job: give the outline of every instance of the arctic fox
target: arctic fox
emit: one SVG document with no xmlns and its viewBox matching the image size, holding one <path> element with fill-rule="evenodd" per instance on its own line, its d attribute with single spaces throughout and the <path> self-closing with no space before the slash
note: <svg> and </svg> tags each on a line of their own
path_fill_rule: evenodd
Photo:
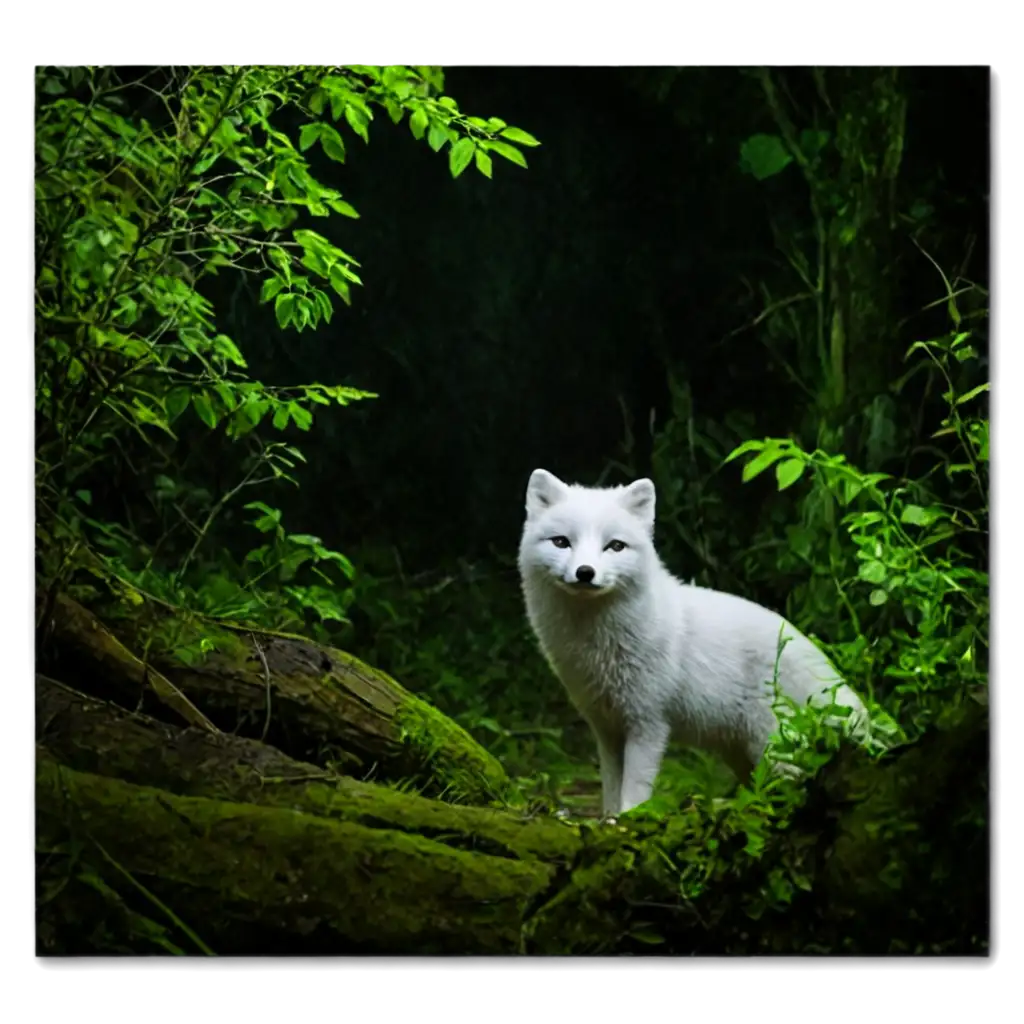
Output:
<svg viewBox="0 0 1024 1024">
<path fill-rule="evenodd" d="M 744 780 L 757 765 L 778 722 L 773 707 L 776 661 L 779 691 L 795 701 L 848 706 L 860 722 L 867 719 L 862 701 L 840 678 L 824 654 L 778 614 L 738 596 L 682 583 L 666 570 L 654 548 L 655 487 L 645 478 L 623 487 L 593 488 L 566 484 L 545 470 L 536 469 L 529 479 L 519 564 L 528 617 L 545 657 L 594 733 L 599 754 L 604 814 L 615 816 L 649 799 L 670 735 L 687 745 L 716 752 Z"/>
</svg>

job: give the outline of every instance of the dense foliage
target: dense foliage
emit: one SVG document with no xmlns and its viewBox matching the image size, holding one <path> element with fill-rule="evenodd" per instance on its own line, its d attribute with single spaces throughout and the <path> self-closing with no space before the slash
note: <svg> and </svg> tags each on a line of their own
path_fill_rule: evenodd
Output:
<svg viewBox="0 0 1024 1024">
<path fill-rule="evenodd" d="M 120 572 L 160 596 L 217 615 L 254 616 L 262 621 L 343 620 L 353 565 L 314 536 L 285 530 L 279 510 L 254 499 L 243 504 L 265 541 L 233 565 L 209 559 L 211 532 L 224 509 L 273 479 L 292 482 L 302 451 L 283 440 L 268 440 L 261 428 L 310 430 L 316 408 L 375 397 L 366 391 L 339 384 L 268 385 L 250 375 L 243 344 L 220 330 L 207 279 L 226 272 L 257 280 L 261 302 L 272 303 L 278 329 L 315 330 L 335 315 L 331 291 L 349 305 L 359 262 L 309 225 L 333 215 L 358 219 L 356 207 L 313 175 L 306 153 L 316 144 L 330 161 L 345 164 L 346 143 L 336 124 L 366 143 L 375 108 L 438 151 L 447 144 L 451 175 L 457 178 L 471 162 L 490 178 L 493 152 L 522 165 L 526 160 L 514 143 L 536 145 L 534 138 L 500 120 L 466 117 L 441 90 L 443 76 L 434 68 L 238 68 L 153 69 L 134 77 L 114 69 L 56 69 L 40 72 L 37 153 L 38 486 L 42 553 L 51 584 L 65 568 L 71 549 L 78 544 L 104 549 Z M 214 498 L 208 485 L 183 476 L 178 442 L 207 443 L 183 417 L 188 409 L 202 427 L 231 443 L 234 477 Z M 113 486 L 125 498 L 115 516 L 94 513 Z M 124 494 L 126 469 L 135 484 Z"/>
</svg>

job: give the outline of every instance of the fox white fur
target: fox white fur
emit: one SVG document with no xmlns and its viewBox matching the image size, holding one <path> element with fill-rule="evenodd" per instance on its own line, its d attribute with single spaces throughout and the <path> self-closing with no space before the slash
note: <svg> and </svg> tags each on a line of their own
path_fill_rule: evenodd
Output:
<svg viewBox="0 0 1024 1024">
<path fill-rule="evenodd" d="M 775 612 L 737 596 L 682 583 L 668 572 L 654 549 L 655 487 L 645 478 L 624 487 L 592 488 L 567 484 L 540 468 L 530 476 L 526 497 L 526 518 L 518 557 L 527 614 L 545 657 L 594 733 L 599 754 L 604 814 L 615 816 L 649 799 L 669 739 L 717 753 L 744 780 L 761 759 L 777 723 L 773 702 L 777 658 L 779 691 L 796 701 L 848 706 L 861 722 L 867 717 L 863 704 L 816 646 Z M 780 633 L 787 641 L 779 653 Z"/>
</svg>

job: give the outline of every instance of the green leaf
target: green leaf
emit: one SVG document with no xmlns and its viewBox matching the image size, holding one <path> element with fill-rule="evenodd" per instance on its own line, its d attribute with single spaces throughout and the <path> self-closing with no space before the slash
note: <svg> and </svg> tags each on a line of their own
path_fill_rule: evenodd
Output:
<svg viewBox="0 0 1024 1024">
<path fill-rule="evenodd" d="M 474 141 L 470 138 L 464 136 L 453 145 L 449 152 L 449 167 L 453 178 L 457 178 L 473 160 L 473 155 L 476 148 Z"/>
<path fill-rule="evenodd" d="M 779 491 L 785 489 L 795 483 L 803 473 L 806 467 L 806 463 L 800 459 L 791 458 L 779 463 L 776 468 L 776 473 Z"/>
<path fill-rule="evenodd" d="M 125 326 L 130 326 L 135 323 L 138 317 L 138 308 L 137 303 L 129 296 L 123 295 L 118 297 L 116 314 Z"/>
<path fill-rule="evenodd" d="M 291 264 L 291 257 L 287 251 L 279 246 L 272 246 L 267 250 L 269 259 L 280 269 L 287 279 L 290 272 Z"/>
<path fill-rule="evenodd" d="M 528 133 L 518 128 L 512 127 L 507 127 L 499 133 L 502 137 L 527 146 L 539 146 L 541 142 Z"/>
<path fill-rule="evenodd" d="M 750 451 L 759 451 L 763 450 L 768 442 L 760 440 L 749 440 L 736 447 L 723 461 L 723 465 Z"/>
<path fill-rule="evenodd" d="M 800 132 L 799 141 L 800 150 L 810 159 L 815 159 L 828 143 L 831 137 L 829 132 L 820 130 L 806 129 Z"/>
<path fill-rule="evenodd" d="M 244 140 L 245 136 L 237 130 L 229 118 L 224 118 L 219 125 L 212 137 L 214 142 L 225 148 L 229 147 L 240 141 Z"/>
<path fill-rule="evenodd" d="M 214 385 L 214 389 L 221 402 L 225 409 L 229 412 L 233 411 L 237 405 L 237 397 L 234 388 L 230 385 L 222 382 Z"/>
<path fill-rule="evenodd" d="M 886 591 L 881 589 L 874 589 L 869 596 L 869 603 L 873 606 L 880 606 L 884 604 L 888 601 L 888 595 Z"/>
<path fill-rule="evenodd" d="M 340 199 L 332 199 L 327 201 L 327 205 L 337 213 L 355 219 L 359 219 L 360 215 L 349 203 L 339 198 Z"/>
<path fill-rule="evenodd" d="M 301 261 L 302 265 L 322 277 L 327 277 L 329 273 L 328 267 L 322 256 L 317 252 L 311 249 L 307 249 L 304 253 Z"/>
<path fill-rule="evenodd" d="M 982 421 L 972 425 L 971 440 L 976 449 L 976 455 L 978 459 L 987 462 L 990 460 L 990 446 L 988 421 Z"/>
<path fill-rule="evenodd" d="M 351 305 L 351 296 L 350 287 L 344 276 L 341 272 L 340 266 L 336 265 L 330 271 L 329 281 L 331 286 L 347 305 Z"/>
<path fill-rule="evenodd" d="M 312 294 L 320 309 L 321 314 L 326 321 L 330 323 L 333 313 L 333 306 L 327 294 L 317 289 L 313 289 Z"/>
<path fill-rule="evenodd" d="M 497 141 L 490 141 L 485 144 L 487 148 L 498 153 L 510 161 L 524 168 L 528 167 L 525 156 L 517 149 L 513 146 L 503 142 Z"/>
<path fill-rule="evenodd" d="M 243 404 L 239 406 L 232 418 L 231 429 L 231 437 L 236 438 L 242 437 L 257 426 L 267 406 L 255 399 L 254 395 L 250 395 Z"/>
<path fill-rule="evenodd" d="M 251 524 L 262 533 L 274 532 L 279 526 L 282 516 L 281 510 L 272 508 L 261 502 L 253 502 L 243 506 L 247 509 L 255 509 L 264 513 Z"/>
<path fill-rule="evenodd" d="M 742 472 L 742 481 L 747 483 L 785 455 L 785 450 L 779 447 L 771 447 L 764 450 L 752 460 L 745 465 Z"/>
<path fill-rule="evenodd" d="M 492 176 L 492 161 L 490 157 L 484 150 L 477 148 L 474 153 L 475 160 L 477 169 L 486 177 L 490 179 Z"/>
<path fill-rule="evenodd" d="M 192 405 L 200 419 L 211 429 L 217 426 L 217 415 L 213 407 L 212 401 L 205 392 L 197 392 L 192 395 Z"/>
<path fill-rule="evenodd" d="M 231 338 L 223 334 L 217 334 L 213 340 L 213 346 L 216 352 L 233 364 L 241 368 L 246 368 L 247 364 L 239 349 Z"/>
<path fill-rule="evenodd" d="M 346 154 L 343 138 L 338 131 L 329 125 L 323 125 L 320 137 L 321 146 L 325 154 L 331 159 L 340 163 L 344 163 Z"/>
<path fill-rule="evenodd" d="M 296 229 L 293 233 L 295 241 L 305 248 L 316 249 L 322 249 L 331 245 L 323 236 L 314 231 L 307 229 Z"/>
<path fill-rule="evenodd" d="M 265 280 L 261 289 L 260 300 L 265 303 L 278 294 L 285 285 L 284 279 L 275 275 Z"/>
<path fill-rule="evenodd" d="M 325 126 L 318 122 L 313 122 L 305 125 L 300 129 L 299 146 L 300 150 L 304 152 L 310 148 L 320 136 L 322 130 Z"/>
<path fill-rule="evenodd" d="M 305 431 L 309 430 L 312 423 L 313 417 L 309 411 L 296 403 L 292 402 L 289 406 L 292 419 L 299 428 Z"/>
<path fill-rule="evenodd" d="M 846 505 L 850 504 L 854 499 L 865 487 L 865 482 L 844 476 L 840 481 L 841 492 L 840 501 Z"/>
<path fill-rule="evenodd" d="M 275 411 L 272 421 L 272 425 L 277 429 L 283 429 L 287 424 L 289 420 L 291 408 L 291 403 L 279 405 Z"/>
<path fill-rule="evenodd" d="M 955 404 L 958 406 L 967 402 L 990 389 L 990 383 L 987 382 L 974 388 L 957 398 Z"/>
<path fill-rule="evenodd" d="M 295 293 L 289 292 L 289 293 L 278 295 L 275 304 L 275 313 L 278 324 L 282 329 L 286 327 L 294 314 L 295 302 L 297 297 Z"/>
<path fill-rule="evenodd" d="M 451 142 L 452 140 L 446 127 L 436 120 L 430 127 L 430 131 L 427 132 L 427 143 L 435 153 L 440 153 L 443 147 L 445 142 Z"/>
<path fill-rule="evenodd" d="M 244 510 L 253 509 L 264 512 L 266 514 L 271 515 L 276 513 L 278 519 L 281 514 L 278 510 L 272 508 L 265 503 L 260 501 L 254 501 L 248 503 L 243 506 Z"/>
<path fill-rule="evenodd" d="M 347 121 L 357 135 L 366 143 L 368 143 L 368 128 L 367 130 L 368 119 L 365 113 L 357 106 L 350 102 L 344 106 L 344 114 Z"/>
<path fill-rule="evenodd" d="M 881 561 L 875 560 L 871 560 L 861 564 L 857 575 L 868 583 L 879 584 L 885 580 L 887 573 L 886 567 Z"/>
<path fill-rule="evenodd" d="M 444 145 L 449 141 L 446 128 L 437 121 L 431 124 L 427 138 L 429 146 L 436 152 L 439 152 Z"/>
<path fill-rule="evenodd" d="M 362 280 L 343 263 L 338 263 L 333 266 L 331 270 L 332 277 L 336 273 L 348 280 L 361 286 Z"/>
<path fill-rule="evenodd" d="M 411 115 L 409 123 L 410 129 L 415 139 L 421 140 L 425 133 L 428 122 L 428 117 L 426 112 L 422 107 L 418 107 Z"/>
<path fill-rule="evenodd" d="M 793 158 L 786 148 L 782 139 L 775 135 L 757 134 L 746 140 L 742 145 L 740 151 L 740 169 L 759 180 L 763 180 L 779 173 L 791 163 Z"/>
<path fill-rule="evenodd" d="M 944 514 L 940 509 L 926 508 L 911 504 L 904 507 L 900 516 L 901 523 L 919 526 L 929 526 L 938 519 L 943 518 Z"/>
<path fill-rule="evenodd" d="M 901 523 L 916 525 L 926 525 L 928 520 L 926 510 L 920 506 L 914 505 L 907 505 L 902 511 L 900 518 Z"/>
<path fill-rule="evenodd" d="M 176 387 L 169 392 L 164 398 L 164 408 L 169 421 L 173 422 L 181 415 L 188 406 L 191 399 L 191 389 L 187 387 Z"/>
<path fill-rule="evenodd" d="M 193 174 L 199 176 L 205 173 L 216 161 L 221 153 L 216 149 L 212 147 L 202 159 L 198 160 L 193 169 Z"/>
</svg>

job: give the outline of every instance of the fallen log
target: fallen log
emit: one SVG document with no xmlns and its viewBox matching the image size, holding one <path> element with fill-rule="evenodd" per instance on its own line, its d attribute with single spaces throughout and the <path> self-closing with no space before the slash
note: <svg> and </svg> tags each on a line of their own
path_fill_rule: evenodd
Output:
<svg viewBox="0 0 1024 1024">
<path fill-rule="evenodd" d="M 216 727 L 189 701 L 187 697 L 152 665 L 145 663 L 115 637 L 98 618 L 67 596 L 57 593 L 53 604 L 51 624 L 56 636 L 65 643 L 65 655 L 91 666 L 126 702 L 141 702 L 148 691 L 167 708 L 177 713 L 183 721 L 212 733 L 217 731 Z"/>
<path fill-rule="evenodd" d="M 263 739 L 296 759 L 321 765 L 334 764 L 351 773 L 389 781 L 402 780 L 451 801 L 479 803 L 497 799 L 507 792 L 510 783 L 500 764 L 456 724 L 386 675 L 349 654 L 294 636 L 235 629 L 150 606 L 107 624 L 65 595 L 58 595 L 48 630 L 49 642 L 40 663 L 43 670 L 57 678 L 130 707 L 142 707 L 163 718 L 161 709 L 145 701 L 147 676 L 164 679 L 220 731 Z"/>
<path fill-rule="evenodd" d="M 342 954 L 346 953 L 505 954 L 521 951 L 523 918 L 528 907 L 551 883 L 557 869 L 545 863 L 467 852 L 415 834 L 281 808 L 192 797 L 62 767 L 41 751 L 37 758 L 37 850 L 66 871 L 74 871 L 68 852 L 77 840 L 91 853 L 90 873 L 113 867 L 108 886 L 125 880 L 148 898 L 150 914 L 159 918 L 164 907 L 174 907 L 169 922 L 201 940 L 200 950 L 233 954 L 263 954 L 287 947 L 293 953 Z M 63 907 L 56 897 L 46 905 L 57 914 Z M 83 952 L 71 944 L 58 952 Z"/>
<path fill-rule="evenodd" d="M 312 738 L 327 735 L 366 753 L 389 721 L 395 750 L 385 758 L 395 779 L 411 765 L 429 794 L 443 792 L 445 776 L 430 758 L 405 751 L 396 711 L 373 718 L 382 728 L 362 728 L 332 716 L 353 712 L 358 684 L 335 666 L 345 658 L 300 638 L 270 638 L 249 660 L 225 641 L 200 665 L 173 669 L 171 656 L 149 643 L 146 655 L 222 732 L 166 722 L 167 707 L 156 701 L 158 720 L 61 685 L 83 680 L 138 702 L 139 679 L 125 681 L 115 663 L 96 661 L 56 624 L 58 655 L 50 661 L 70 676 L 37 679 L 39 952 L 315 953 L 654 953 L 671 955 L 776 953 L 985 954 L 988 934 L 987 708 L 967 705 L 945 726 L 875 762 L 856 749 L 840 751 L 781 817 L 770 809 L 777 792 L 726 802 L 702 798 L 664 819 L 637 813 L 613 825 L 532 818 L 517 810 L 457 805 L 352 778 Z M 251 735 L 227 735 L 230 710 L 255 709 L 264 665 L 269 667 L 278 725 L 257 741 L 259 714 L 238 720 Z M 396 704 L 413 697 L 381 675 L 381 692 Z M 492 798 L 493 786 L 483 783 L 473 791 L 481 804 Z M 467 736 L 472 764 L 489 762 Z M 323 651 L 333 668 L 314 672 Z M 114 628 L 129 650 L 130 630 Z"/>
<path fill-rule="evenodd" d="M 490 808 L 449 804 L 385 786 L 358 781 L 312 764 L 298 762 L 269 745 L 245 738 L 175 727 L 82 694 L 47 677 L 36 676 L 36 741 L 45 753 L 64 766 L 80 772 L 106 776 L 176 794 L 289 809 L 373 827 L 396 829 L 429 837 L 457 849 L 480 850 L 498 856 L 524 859 L 535 858 L 568 864 L 580 846 L 575 830 L 550 817 L 525 818 Z"/>
</svg>

